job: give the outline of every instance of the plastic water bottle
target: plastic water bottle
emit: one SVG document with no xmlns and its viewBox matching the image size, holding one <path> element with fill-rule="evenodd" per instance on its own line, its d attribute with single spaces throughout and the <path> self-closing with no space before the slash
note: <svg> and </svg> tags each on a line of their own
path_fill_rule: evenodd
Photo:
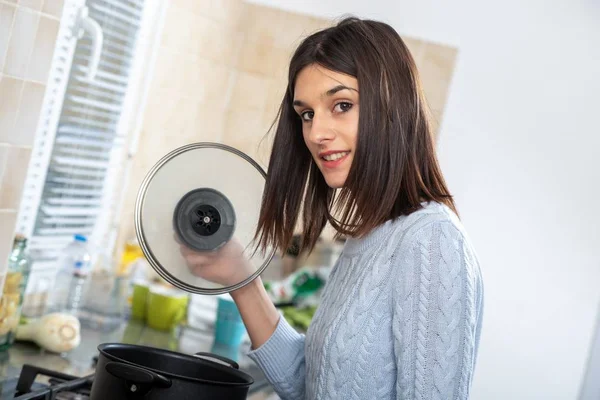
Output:
<svg viewBox="0 0 600 400">
<path fill-rule="evenodd" d="M 84 300 L 86 284 L 91 270 L 91 256 L 87 244 L 87 238 L 82 235 L 75 235 L 73 240 L 63 251 L 59 259 L 58 269 L 53 290 L 50 296 L 47 312 L 65 312 L 76 316 Z"/>
</svg>

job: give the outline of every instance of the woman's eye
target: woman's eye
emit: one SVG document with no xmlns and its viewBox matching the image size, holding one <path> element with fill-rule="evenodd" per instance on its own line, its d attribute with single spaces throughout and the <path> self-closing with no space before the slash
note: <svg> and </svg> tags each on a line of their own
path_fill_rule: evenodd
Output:
<svg viewBox="0 0 600 400">
<path fill-rule="evenodd" d="M 345 112 L 349 111 L 352 107 L 352 104 L 347 102 L 340 102 L 335 105 L 334 110 L 337 112 Z"/>
<path fill-rule="evenodd" d="M 308 122 L 312 120 L 314 116 L 314 112 L 312 111 L 306 111 L 300 114 L 302 120 Z"/>
</svg>

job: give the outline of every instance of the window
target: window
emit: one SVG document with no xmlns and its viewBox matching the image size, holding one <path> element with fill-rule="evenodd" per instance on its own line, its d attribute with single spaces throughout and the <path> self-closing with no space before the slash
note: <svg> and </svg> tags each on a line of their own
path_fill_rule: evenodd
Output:
<svg viewBox="0 0 600 400">
<path fill-rule="evenodd" d="M 136 134 L 137 117 L 143 107 L 145 87 L 152 72 L 145 66 L 152 65 L 153 45 L 162 24 L 164 0 L 66 0 L 54 52 L 49 79 L 40 117 L 17 223 L 17 230 L 28 237 L 34 267 L 27 292 L 38 292 L 49 286 L 54 275 L 57 256 L 76 233 L 87 235 L 94 246 L 110 252 L 115 241 L 116 231 L 112 223 L 118 214 L 124 179 Z"/>
</svg>

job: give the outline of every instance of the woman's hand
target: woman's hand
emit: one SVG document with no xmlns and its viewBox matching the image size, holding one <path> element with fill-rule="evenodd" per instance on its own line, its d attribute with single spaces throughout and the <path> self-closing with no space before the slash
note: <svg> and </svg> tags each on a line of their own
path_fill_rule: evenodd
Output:
<svg viewBox="0 0 600 400">
<path fill-rule="evenodd" d="M 224 286 L 231 286 L 241 282 L 251 275 L 255 270 L 247 259 L 244 254 L 244 250 L 240 243 L 234 239 L 231 240 L 215 251 L 200 252 L 189 248 L 184 245 L 180 245 L 180 250 L 192 274 L 212 282 L 220 284 Z"/>
<path fill-rule="evenodd" d="M 181 252 L 192 274 L 227 287 L 240 283 L 257 270 L 244 255 L 244 247 L 237 241 L 233 239 L 215 251 L 197 252 L 181 244 Z M 256 349 L 264 344 L 273 334 L 281 317 L 271 301 L 259 276 L 254 281 L 230 293 L 238 308 L 243 320 L 252 343 L 252 348 Z"/>
</svg>

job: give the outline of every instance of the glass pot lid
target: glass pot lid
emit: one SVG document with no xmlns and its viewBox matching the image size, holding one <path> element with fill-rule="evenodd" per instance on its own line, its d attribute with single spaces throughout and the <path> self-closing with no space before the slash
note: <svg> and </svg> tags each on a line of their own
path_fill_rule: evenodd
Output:
<svg viewBox="0 0 600 400">
<path fill-rule="evenodd" d="M 263 251 L 257 250 L 254 238 L 258 222 L 266 175 L 262 168 L 246 154 L 232 147 L 217 143 L 194 143 L 173 150 L 158 161 L 151 169 L 143 181 L 138 193 L 135 209 L 135 231 L 142 250 L 148 261 L 160 276 L 175 286 L 190 293 L 207 294 L 221 294 L 240 288 L 260 275 L 273 257 L 274 249 Z M 219 266 L 225 261 L 226 266 L 231 272 L 219 274 Z M 189 260 L 203 260 L 201 264 L 196 265 Z M 212 273 L 207 273 L 207 268 L 212 268 Z"/>
</svg>

